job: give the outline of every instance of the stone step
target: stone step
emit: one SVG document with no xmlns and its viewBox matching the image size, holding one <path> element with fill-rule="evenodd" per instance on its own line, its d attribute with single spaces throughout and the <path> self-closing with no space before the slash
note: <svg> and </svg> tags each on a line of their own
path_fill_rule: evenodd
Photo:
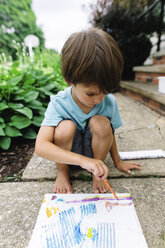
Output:
<svg viewBox="0 0 165 248">
<path fill-rule="evenodd" d="M 165 116 L 165 94 L 159 93 L 158 90 L 158 85 L 151 83 L 138 82 L 130 81 L 121 81 L 120 84 L 120 91 L 121 93 L 130 97 L 137 101 L 141 102 L 142 103 L 149 108 L 164 116 Z"/>
<path fill-rule="evenodd" d="M 165 76 L 165 64 L 163 65 L 158 65 L 142 66 L 137 66 L 133 67 L 133 71 L 135 72 L 135 81 L 138 82 L 144 82 L 146 83 L 151 82 L 155 84 L 158 84 L 158 77 L 163 76 Z"/>
</svg>

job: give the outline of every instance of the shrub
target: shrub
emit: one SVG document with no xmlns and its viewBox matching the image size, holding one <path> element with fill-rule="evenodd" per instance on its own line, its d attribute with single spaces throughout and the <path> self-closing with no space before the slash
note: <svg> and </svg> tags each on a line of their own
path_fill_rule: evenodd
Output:
<svg viewBox="0 0 165 248">
<path fill-rule="evenodd" d="M 35 61 L 31 62 L 29 56 L 19 56 L 19 60 L 12 62 L 10 66 L 4 56 L 5 55 L 1 56 L 0 73 L 0 148 L 6 150 L 10 147 L 12 139 L 14 139 L 21 136 L 26 139 L 36 139 L 36 132 L 41 123 L 51 94 L 55 94 L 66 87 L 66 84 L 62 76 L 60 66 L 60 58 L 58 54 L 50 52 L 45 50 L 41 52 L 36 51 L 34 56 L 34 60 Z"/>
<path fill-rule="evenodd" d="M 123 55 L 124 61 L 125 62 L 123 74 L 123 79 L 134 79 L 134 74 L 132 68 L 137 65 L 142 65 L 146 58 L 149 56 L 152 45 L 150 41 L 150 38 L 146 31 L 146 24 L 143 19 L 143 23 L 138 21 L 138 17 L 142 11 L 140 8 L 130 9 L 129 10 L 122 6 L 114 5 L 106 16 L 103 17 L 101 23 L 101 27 L 115 38 L 120 48 Z M 146 20 L 146 21 L 148 25 L 148 20 Z"/>
<path fill-rule="evenodd" d="M 151 7 L 154 1 L 151 0 L 147 1 L 138 1 L 130 0 L 132 1 L 124 0 L 126 1 L 116 0 L 106 0 L 108 1 L 101 0 L 97 0 L 96 3 L 91 5 L 92 12 L 91 15 L 92 16 L 91 21 L 92 24 L 99 27 L 114 37 L 118 44 L 120 48 L 123 55 L 125 64 L 123 74 L 123 79 L 134 79 L 134 73 L 132 70 L 133 66 L 142 65 L 145 60 L 149 56 L 152 45 L 150 41 L 151 36 L 156 32 L 157 32 L 160 25 L 160 9 L 161 11 L 160 3 L 158 4 L 156 0 L 154 6 L 147 14 L 143 15 L 147 9 L 147 8 Z M 162 30 L 165 30 L 165 26 L 163 23 Z"/>
</svg>

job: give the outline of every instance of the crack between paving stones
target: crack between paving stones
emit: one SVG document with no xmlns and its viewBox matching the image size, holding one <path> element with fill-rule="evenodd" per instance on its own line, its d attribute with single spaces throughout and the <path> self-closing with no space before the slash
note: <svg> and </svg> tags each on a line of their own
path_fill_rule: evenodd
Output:
<svg viewBox="0 0 165 248">
<path fill-rule="evenodd" d="M 163 136 L 161 132 L 161 129 L 157 124 L 156 127 L 160 136 L 161 136 L 162 140 L 165 141 L 165 137 Z"/>
<path fill-rule="evenodd" d="M 148 179 L 153 178 L 151 179 L 165 178 L 165 176 L 158 175 L 160 176 L 154 175 L 150 175 L 152 176 L 138 176 L 126 177 L 122 176 L 118 177 L 108 177 L 108 180 L 117 179 L 115 180 L 119 179 L 117 180 L 122 179 Z M 46 178 L 42 179 L 22 179 L 17 182 L 15 181 L 1 181 L 0 183 L 14 183 L 29 182 L 54 182 L 55 180 L 55 178 L 49 179 Z M 72 178 L 70 179 L 74 181 L 76 180 L 89 182 L 89 180 L 82 180 L 78 178 Z M 92 182 L 92 177 L 91 180 Z"/>
<path fill-rule="evenodd" d="M 117 135 L 124 134 L 134 132 L 141 130 L 143 130 L 152 128 L 156 128 L 157 127 L 156 123 L 155 125 L 151 125 L 146 127 L 139 128 L 127 131 L 122 131 L 115 134 Z"/>
</svg>

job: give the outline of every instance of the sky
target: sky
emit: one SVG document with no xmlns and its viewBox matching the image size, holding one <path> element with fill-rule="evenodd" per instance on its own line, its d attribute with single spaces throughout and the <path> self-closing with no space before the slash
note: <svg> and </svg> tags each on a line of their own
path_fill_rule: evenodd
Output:
<svg viewBox="0 0 165 248">
<path fill-rule="evenodd" d="M 62 47 L 69 36 L 73 33 L 87 28 L 91 26 L 89 23 L 89 19 L 90 13 L 89 4 L 95 2 L 95 0 L 32 0 L 32 8 L 36 16 L 37 20 L 37 25 L 41 28 L 44 33 L 45 41 L 45 46 L 48 48 L 52 48 L 59 52 L 61 51 Z M 85 5 L 85 9 L 81 6 Z"/>
</svg>

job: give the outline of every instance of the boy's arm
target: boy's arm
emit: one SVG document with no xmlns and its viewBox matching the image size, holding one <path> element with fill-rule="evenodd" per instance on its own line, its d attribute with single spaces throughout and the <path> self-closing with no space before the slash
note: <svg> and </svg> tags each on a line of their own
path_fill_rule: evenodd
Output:
<svg viewBox="0 0 165 248">
<path fill-rule="evenodd" d="M 122 161 L 119 156 L 116 143 L 115 135 L 114 134 L 113 142 L 111 147 L 110 152 L 112 159 L 113 160 L 115 165 L 117 168 L 118 169 L 123 171 L 127 173 L 131 173 L 131 169 L 139 169 L 140 171 L 141 167 L 141 164 L 138 163 L 134 161 Z"/>
<path fill-rule="evenodd" d="M 106 179 L 108 175 L 108 169 L 106 165 L 100 160 L 86 157 L 82 155 L 74 153 L 75 152 L 68 151 L 59 147 L 53 143 L 54 139 L 54 137 L 55 127 L 42 126 L 39 131 L 36 141 L 35 150 L 36 154 L 49 160 L 53 161 L 57 163 L 68 164 L 79 165 L 83 168 L 86 169 L 91 172 L 95 175 L 97 179 Z"/>
</svg>

